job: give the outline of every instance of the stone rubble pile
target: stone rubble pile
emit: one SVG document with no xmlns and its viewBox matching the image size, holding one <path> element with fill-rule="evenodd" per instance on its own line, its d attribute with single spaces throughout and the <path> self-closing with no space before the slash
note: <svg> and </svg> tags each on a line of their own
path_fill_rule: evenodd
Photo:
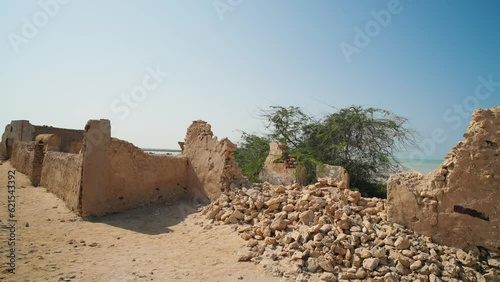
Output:
<svg viewBox="0 0 500 282">
<path fill-rule="evenodd" d="M 234 224 L 243 239 L 247 241 L 246 247 L 238 260 L 259 262 L 275 274 L 294 278 L 298 281 L 308 281 L 311 275 L 318 275 L 322 281 L 352 280 L 381 281 L 499 281 L 500 273 L 498 254 L 482 249 L 468 252 L 455 248 L 434 244 L 430 237 L 419 235 L 401 225 L 388 223 L 384 200 L 375 198 L 362 198 L 359 192 L 329 186 L 327 180 L 322 179 L 316 184 L 303 187 L 297 184 L 289 186 L 274 186 L 264 182 L 261 187 L 234 189 L 224 193 L 219 198 L 203 209 L 202 213 L 216 224 Z"/>
</svg>

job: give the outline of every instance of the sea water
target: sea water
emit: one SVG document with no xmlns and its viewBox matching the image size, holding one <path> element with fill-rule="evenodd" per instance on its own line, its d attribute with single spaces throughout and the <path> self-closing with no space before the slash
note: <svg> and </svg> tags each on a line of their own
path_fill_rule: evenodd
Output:
<svg viewBox="0 0 500 282">
<path fill-rule="evenodd" d="M 423 173 L 428 173 L 436 169 L 444 160 L 434 160 L 430 159 L 420 160 L 422 159 L 417 160 L 401 159 L 398 161 L 404 166 L 403 171 L 415 171 Z"/>
</svg>

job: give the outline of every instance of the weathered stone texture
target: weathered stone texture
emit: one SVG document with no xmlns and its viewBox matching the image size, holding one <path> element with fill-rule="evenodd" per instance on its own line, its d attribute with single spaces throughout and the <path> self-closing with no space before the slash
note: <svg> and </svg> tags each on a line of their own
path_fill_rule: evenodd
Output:
<svg viewBox="0 0 500 282">
<path fill-rule="evenodd" d="M 347 171 L 344 167 L 340 166 L 325 165 L 321 166 L 317 166 L 317 172 L 316 170 L 318 181 L 328 185 L 342 189 L 349 189 L 349 183 L 350 179 Z"/>
<path fill-rule="evenodd" d="M 444 162 L 432 172 L 426 175 L 414 172 L 405 172 L 392 175 L 389 179 L 387 189 L 388 193 L 387 206 L 387 212 L 389 220 L 409 227 L 417 232 L 432 237 L 436 242 L 466 249 L 473 249 L 476 245 L 496 251 L 500 250 L 500 147 L 500 107 L 476 110 L 473 114 L 473 119 L 464 135 L 465 139 L 457 144 L 446 156 Z"/>
<path fill-rule="evenodd" d="M 14 143 L 12 149 L 12 153 L 10 157 L 11 164 L 19 171 L 27 175 L 27 176 L 31 176 L 33 165 L 34 153 L 34 149 L 35 145 L 34 142 L 21 142 L 19 141 Z"/>
<path fill-rule="evenodd" d="M 60 139 L 57 151 L 74 153 L 78 153 L 80 148 L 83 137 L 83 130 L 78 130 L 58 128 L 47 126 L 39 126 L 33 125 L 27 120 L 15 120 L 6 126 L 0 143 L 0 159 L 9 159 L 11 155 L 14 143 L 20 141 L 28 142 L 31 141 L 35 141 L 35 138 L 39 135 L 50 134 L 56 136 Z M 46 144 L 48 140 L 44 140 Z M 55 140 L 51 140 L 53 143 Z M 51 149 L 55 149 L 53 146 Z M 76 152 L 75 149 L 79 149 Z"/>
<path fill-rule="evenodd" d="M 50 151 L 45 154 L 41 175 L 40 186 L 45 187 L 48 191 L 53 193 L 65 202 L 69 209 L 76 212 L 78 209 L 81 183 L 82 154 L 74 154 L 58 152 L 52 152 Z"/>
<path fill-rule="evenodd" d="M 261 180 L 269 183 L 275 185 L 290 185 L 297 182 L 297 177 L 296 160 L 288 158 L 285 158 L 284 153 L 285 155 L 286 145 L 282 143 L 269 143 L 270 150 L 268 155 L 266 159 L 262 170 L 259 176 Z"/>
<path fill-rule="evenodd" d="M 435 244 L 429 237 L 416 233 L 401 225 L 387 221 L 385 200 L 376 198 L 362 198 L 359 192 L 317 183 L 303 187 L 296 183 L 290 186 L 264 184 L 260 187 L 233 189 L 224 193 L 201 211 L 204 215 L 215 224 L 233 224 L 242 239 L 248 241 L 239 254 L 239 261 L 253 261 L 278 274 L 293 278 L 302 277 L 294 281 L 318 281 L 313 273 L 318 272 L 330 273 L 319 276 L 325 281 L 493 281 L 491 277 L 499 277 L 500 273 L 494 266 L 500 261 L 496 252 L 486 250 L 466 252 L 456 248 Z M 436 280 L 428 280 L 432 276 Z"/>
<path fill-rule="evenodd" d="M 51 151 L 60 151 L 62 142 L 60 136 L 53 134 L 41 134 L 35 137 L 35 143 L 37 144 L 42 143 L 43 145 L 43 150 L 44 152 Z"/>
<path fill-rule="evenodd" d="M 2 139 L 0 145 L 0 158 L 7 159 L 11 157 L 14 142 L 19 141 L 25 141 L 23 142 L 33 141 L 33 135 L 35 131 L 35 127 L 28 122 L 30 121 L 24 120 L 17 120 L 12 122 L 6 126 L 4 132 L 2 135 Z"/>
<path fill-rule="evenodd" d="M 242 175 L 240 170 L 234 158 L 234 152 L 237 146 L 226 138 L 218 141 L 211 130 L 211 126 L 205 121 L 198 120 L 193 122 L 187 131 L 183 148 L 182 155 L 189 159 L 188 176 L 188 185 L 196 195 L 197 201 L 215 200 L 221 195 L 223 191 L 228 189 L 232 186 L 238 186 L 245 185 L 246 181 Z"/>
</svg>

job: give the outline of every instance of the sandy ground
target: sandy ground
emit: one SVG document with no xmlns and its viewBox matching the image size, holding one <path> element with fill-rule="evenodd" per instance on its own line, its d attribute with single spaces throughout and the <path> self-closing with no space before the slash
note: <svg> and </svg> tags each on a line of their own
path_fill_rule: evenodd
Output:
<svg viewBox="0 0 500 282">
<path fill-rule="evenodd" d="M 212 226 L 198 213 L 195 207 L 188 203 L 142 208 L 97 219 L 83 220 L 68 210 L 63 201 L 44 189 L 31 186 L 26 176 L 17 171 L 16 186 L 16 274 L 7 273 L 9 252 L 7 222 L 7 171 L 13 169 L 9 162 L 4 162 L 0 167 L 0 280 L 5 281 L 207 281 L 283 281 L 283 279 L 266 274 L 261 266 L 250 263 L 237 262 L 240 246 L 244 245 L 244 241 L 228 226 Z"/>
</svg>

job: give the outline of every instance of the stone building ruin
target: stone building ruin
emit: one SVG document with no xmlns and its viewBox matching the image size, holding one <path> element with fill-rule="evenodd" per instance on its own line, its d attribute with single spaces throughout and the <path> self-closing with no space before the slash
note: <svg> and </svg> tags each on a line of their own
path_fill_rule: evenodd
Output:
<svg viewBox="0 0 500 282">
<path fill-rule="evenodd" d="M 89 120 L 84 130 L 75 130 L 33 125 L 25 120 L 13 121 L 6 126 L 0 145 L 0 158 L 9 159 L 15 168 L 28 176 L 34 186 L 42 186 L 62 199 L 71 210 L 84 217 L 105 215 L 144 205 L 189 200 L 206 203 L 217 198 L 226 189 L 243 185 L 246 181 L 234 159 L 235 145 L 227 139 L 218 140 L 213 134 L 209 124 L 203 121 L 195 121 L 188 129 L 182 153 L 176 156 L 161 156 L 148 154 L 139 148 L 126 141 L 111 137 L 111 129 L 110 120 Z"/>
<path fill-rule="evenodd" d="M 387 192 L 387 214 L 388 220 L 404 225 L 421 234 L 429 236 L 436 242 L 464 249 L 472 249 L 478 246 L 493 250 L 500 251 L 500 211 L 499 207 L 500 195 L 500 106 L 489 109 L 481 109 L 474 111 L 472 119 L 464 136 L 464 140 L 460 142 L 447 154 L 443 163 L 432 172 L 426 175 L 415 172 L 402 172 L 391 176 L 388 181 Z"/>
</svg>

